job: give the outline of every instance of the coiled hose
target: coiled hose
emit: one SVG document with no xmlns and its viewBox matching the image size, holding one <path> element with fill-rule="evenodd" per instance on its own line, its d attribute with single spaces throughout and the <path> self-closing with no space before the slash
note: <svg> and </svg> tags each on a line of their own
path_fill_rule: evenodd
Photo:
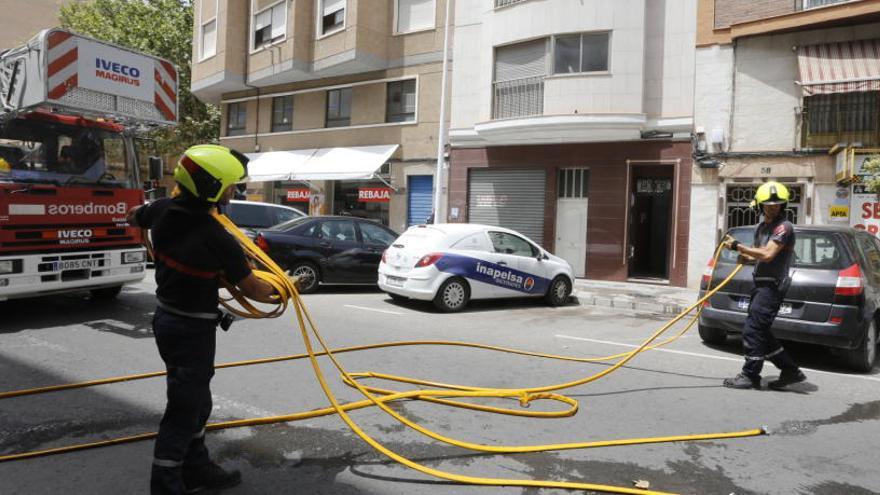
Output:
<svg viewBox="0 0 880 495">
<path fill-rule="evenodd" d="M 667 495 L 667 492 L 582 482 L 474 477 L 438 470 L 413 461 L 389 449 L 362 430 L 350 417 L 349 411 L 373 406 L 378 407 L 401 423 L 430 438 L 466 449 L 489 453 L 520 453 L 591 448 L 610 446 L 745 437 L 766 434 L 763 428 L 730 432 L 524 446 L 485 445 L 452 438 L 422 427 L 391 409 L 387 403 L 400 400 L 421 400 L 452 407 L 526 417 L 556 418 L 574 415 L 579 408 L 576 400 L 554 392 L 596 381 L 620 368 L 641 352 L 669 344 L 687 332 L 697 320 L 703 303 L 731 280 L 743 266 L 739 264 L 727 278 L 684 311 L 668 322 L 632 351 L 598 358 L 584 358 L 546 354 L 474 343 L 450 341 L 413 341 L 391 342 L 331 349 L 323 339 L 290 278 L 268 255 L 255 245 L 225 216 L 215 213 L 216 220 L 238 239 L 253 266 L 255 275 L 272 286 L 278 294 L 268 310 L 254 304 L 233 286 L 223 282 L 231 297 L 221 299 L 220 303 L 230 312 L 245 318 L 274 318 L 282 315 L 291 303 L 307 353 L 219 364 L 219 369 L 308 358 L 318 381 L 330 403 L 330 407 L 285 415 L 212 423 L 205 428 L 211 430 L 293 421 L 336 414 L 362 439 L 372 447 L 393 460 L 427 475 L 464 484 L 589 490 L 613 493 L 649 495 Z M 532 388 L 491 388 L 435 382 L 374 372 L 349 373 L 336 358 L 337 354 L 372 349 L 405 346 L 459 346 L 550 359 L 580 362 L 604 362 L 616 360 L 612 366 L 590 376 L 562 383 Z M 0 462 L 5 462 L 150 439 L 157 435 L 153 432 L 96 442 L 0 456 Z M 1 399 L 163 376 L 166 372 L 154 372 L 0 393 Z M 341 404 L 329 388 L 323 370 L 316 359 L 326 355 L 340 374 L 344 383 L 356 389 L 364 396 L 364 400 Z M 459 401 L 455 398 L 516 398 L 523 409 L 536 400 L 556 401 L 567 406 L 557 411 L 535 411 L 494 407 Z M 401 391 L 364 385 L 359 381 L 366 378 L 377 379 L 433 388 Z M 680 332 L 659 342 L 654 343 L 675 324 L 698 307 L 696 315 Z M 720 244 L 714 255 L 716 262 L 722 250 Z M 315 341 L 321 350 L 314 350 Z"/>
</svg>

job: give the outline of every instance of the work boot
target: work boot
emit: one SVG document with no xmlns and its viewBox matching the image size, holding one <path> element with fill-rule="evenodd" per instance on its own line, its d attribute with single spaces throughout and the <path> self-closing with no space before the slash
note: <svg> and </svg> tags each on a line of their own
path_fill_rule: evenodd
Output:
<svg viewBox="0 0 880 495">
<path fill-rule="evenodd" d="M 783 370 L 777 380 L 770 381 L 768 385 L 770 389 L 779 390 L 783 389 L 789 385 L 805 381 L 807 376 L 799 369 L 792 370 L 794 371 Z"/>
<path fill-rule="evenodd" d="M 753 378 L 749 377 L 743 373 L 739 373 L 735 377 L 726 379 L 722 382 L 725 387 L 739 389 L 748 389 L 752 388 L 760 390 L 761 388 L 761 377 Z"/>
<path fill-rule="evenodd" d="M 228 471 L 225 470 L 215 463 L 212 462 L 207 464 L 195 467 L 185 467 L 183 471 L 183 479 L 186 489 L 186 493 L 196 493 L 208 489 L 219 489 L 232 487 L 238 485 L 241 481 L 241 475 L 238 470 Z"/>
</svg>

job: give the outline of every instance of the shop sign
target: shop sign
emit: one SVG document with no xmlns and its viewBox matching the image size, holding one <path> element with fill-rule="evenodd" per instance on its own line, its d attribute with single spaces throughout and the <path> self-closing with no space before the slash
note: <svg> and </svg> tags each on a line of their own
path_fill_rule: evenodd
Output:
<svg viewBox="0 0 880 495">
<path fill-rule="evenodd" d="M 358 188 L 358 202 L 389 202 L 391 197 L 391 188 Z"/>
<path fill-rule="evenodd" d="M 311 192 L 309 188 L 300 188 L 298 189 L 287 189 L 287 201 L 310 201 Z"/>
<path fill-rule="evenodd" d="M 850 225 L 858 229 L 865 230 L 877 237 L 880 232 L 880 199 L 876 193 L 869 192 L 864 184 L 853 184 L 853 190 L 851 208 Z"/>
</svg>

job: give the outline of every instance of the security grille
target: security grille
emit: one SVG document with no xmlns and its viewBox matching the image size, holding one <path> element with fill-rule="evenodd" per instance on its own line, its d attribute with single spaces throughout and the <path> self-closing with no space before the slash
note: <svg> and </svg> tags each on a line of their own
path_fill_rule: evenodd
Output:
<svg viewBox="0 0 880 495">
<path fill-rule="evenodd" d="M 557 198 L 575 198 L 579 199 L 588 197 L 588 187 L 589 169 L 583 168 L 577 168 L 575 169 L 560 169 L 558 173 L 557 194 Z"/>
<path fill-rule="evenodd" d="M 547 73 L 547 56 L 548 44 L 546 38 L 496 48 L 495 55 L 493 93 L 493 119 L 511 118 L 524 116 L 539 115 L 543 113 L 544 86 L 544 78 Z"/>
<path fill-rule="evenodd" d="M 730 228 L 757 224 L 760 218 L 758 211 L 749 206 L 760 184 L 729 185 L 726 194 L 726 228 Z M 788 203 L 785 211 L 786 217 L 792 224 L 798 224 L 802 203 L 803 185 L 786 184 L 792 197 Z"/>
<path fill-rule="evenodd" d="M 544 82 L 544 77 L 533 77 L 521 79 L 494 83 L 494 98 L 493 119 L 500 119 L 543 114 Z"/>
</svg>

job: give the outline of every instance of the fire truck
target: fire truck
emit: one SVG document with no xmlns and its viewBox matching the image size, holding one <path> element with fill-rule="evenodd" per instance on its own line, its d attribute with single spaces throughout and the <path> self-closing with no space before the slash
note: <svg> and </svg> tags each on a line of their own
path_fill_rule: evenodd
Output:
<svg viewBox="0 0 880 495">
<path fill-rule="evenodd" d="M 132 207 L 144 203 L 144 184 L 155 184 L 163 172 L 160 158 L 138 159 L 146 154 L 138 148 L 148 130 L 177 123 L 177 69 L 168 61 L 60 29 L 43 30 L 25 45 L 0 52 L 0 300 L 88 290 L 97 299 L 113 299 L 125 284 L 136 283 L 145 277 L 146 257 L 141 230 L 127 224 L 126 213 Z"/>
</svg>

